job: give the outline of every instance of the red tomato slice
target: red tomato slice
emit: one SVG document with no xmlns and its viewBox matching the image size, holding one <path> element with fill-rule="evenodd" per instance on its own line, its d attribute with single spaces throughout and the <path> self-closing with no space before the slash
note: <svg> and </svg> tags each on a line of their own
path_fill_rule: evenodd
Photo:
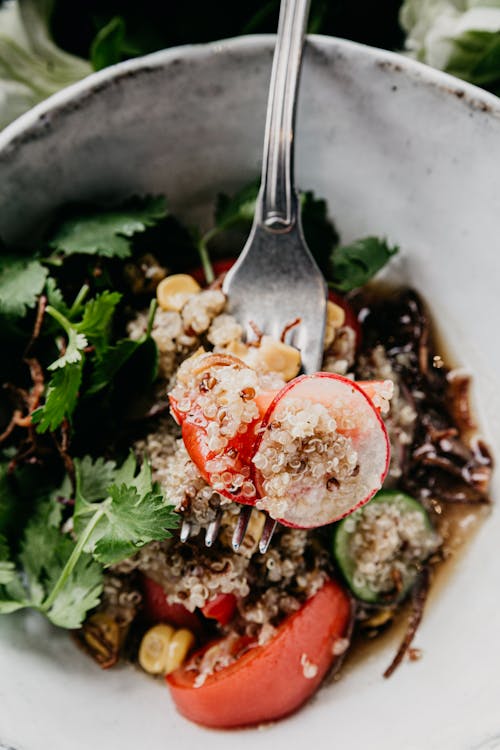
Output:
<svg viewBox="0 0 500 750">
<path fill-rule="evenodd" d="M 202 614 L 209 619 L 214 619 L 222 626 L 226 625 L 232 618 L 235 612 L 237 604 L 237 599 L 233 594 L 227 593 L 220 593 L 208 601 L 202 609 Z"/>
<path fill-rule="evenodd" d="M 200 687 L 194 687 L 198 672 L 193 667 L 194 659 L 168 676 L 166 680 L 176 707 L 186 718 L 205 726 L 221 728 L 241 727 L 282 718 L 299 708 L 316 690 L 336 658 L 333 653 L 334 643 L 348 634 L 351 617 L 351 600 L 337 582 L 329 581 L 295 613 L 291 615 L 279 626 L 275 635 L 267 644 L 250 648 L 232 664 L 208 676 Z"/>
<path fill-rule="evenodd" d="M 187 628 L 196 633 L 200 632 L 202 624 L 198 616 L 182 605 L 177 603 L 171 604 L 167 602 L 166 595 L 163 587 L 147 576 L 142 576 L 143 609 L 146 619 L 154 623 L 161 622 L 165 622 L 179 628 Z"/>
<path fill-rule="evenodd" d="M 239 477 L 244 476 L 246 480 L 250 480 L 250 461 L 254 450 L 257 422 L 253 425 L 249 425 L 247 432 L 232 439 L 223 451 L 211 451 L 208 446 L 208 438 L 206 428 L 187 417 L 182 423 L 182 436 L 187 452 L 207 483 L 222 495 L 236 502 L 247 504 L 255 504 L 256 497 L 255 492 L 248 498 L 241 490 L 241 484 L 234 484 L 234 489 L 226 486 L 231 484 L 231 477 Z M 221 485 L 219 478 L 222 472 L 216 468 L 219 463 L 223 463 L 226 483 Z"/>
<path fill-rule="evenodd" d="M 386 428 L 374 404 L 357 383 L 335 374 L 321 372 L 314 375 L 299 377 L 287 384 L 276 396 L 264 417 L 252 460 L 254 467 L 253 478 L 261 500 L 257 506 L 288 527 L 311 528 L 328 524 L 340 519 L 367 502 L 381 487 L 389 468 L 390 446 Z M 321 463 L 313 476 L 310 469 L 311 462 L 318 458 L 305 452 L 296 458 L 303 464 L 298 473 L 286 462 L 279 464 L 283 452 L 280 432 L 292 405 L 302 402 L 323 404 L 336 422 L 336 432 L 344 439 L 338 443 L 339 450 L 343 451 L 346 468 L 343 476 L 328 469 L 325 459 L 325 473 L 321 475 Z M 268 467 L 271 456 L 278 456 L 278 467 L 273 466 L 264 471 L 262 467 Z M 349 461 L 355 459 L 356 466 L 348 469 Z M 291 452 L 289 460 L 297 460 Z"/>
</svg>

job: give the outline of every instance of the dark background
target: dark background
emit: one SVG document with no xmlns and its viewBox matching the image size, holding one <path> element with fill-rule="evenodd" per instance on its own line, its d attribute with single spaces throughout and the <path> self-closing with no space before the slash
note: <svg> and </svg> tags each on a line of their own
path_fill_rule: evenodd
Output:
<svg viewBox="0 0 500 750">
<path fill-rule="evenodd" d="M 174 45 L 201 42 L 250 33 L 275 32 L 277 25 L 279 0 L 216 0 L 216 2 L 189 0 L 162 3 L 157 0 L 70 0 L 57 0 L 52 19 L 52 32 L 55 40 L 62 48 L 86 58 L 90 56 L 96 68 L 124 59 Z M 371 45 L 392 49 L 401 49 L 404 37 L 398 22 L 398 14 L 402 0 L 312 0 L 309 27 L 310 32 L 339 36 Z M 92 49 L 99 31 L 101 38 L 99 55 L 92 54 Z"/>
</svg>

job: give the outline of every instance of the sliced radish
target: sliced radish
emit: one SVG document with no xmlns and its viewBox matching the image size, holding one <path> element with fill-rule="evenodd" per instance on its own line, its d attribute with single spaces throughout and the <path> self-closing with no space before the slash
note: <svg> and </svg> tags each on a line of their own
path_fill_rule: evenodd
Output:
<svg viewBox="0 0 500 750">
<path fill-rule="evenodd" d="M 319 373 L 300 377 L 285 386 L 275 397 L 264 417 L 252 460 L 254 481 L 260 498 L 255 505 L 286 526 L 310 528 L 331 523 L 345 516 L 368 501 L 381 487 L 389 466 L 390 448 L 386 428 L 373 402 L 358 384 L 341 376 L 329 373 Z"/>
</svg>

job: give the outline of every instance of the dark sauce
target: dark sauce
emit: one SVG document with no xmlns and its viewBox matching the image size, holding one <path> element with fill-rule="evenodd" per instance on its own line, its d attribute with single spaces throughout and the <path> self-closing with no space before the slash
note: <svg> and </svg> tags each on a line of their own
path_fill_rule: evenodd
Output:
<svg viewBox="0 0 500 750">
<path fill-rule="evenodd" d="M 362 325 L 363 339 L 357 362 L 357 378 L 380 377 L 377 355 L 382 353 L 392 369 L 399 387 L 400 401 L 415 411 L 416 417 L 410 440 L 397 448 L 401 475 L 393 480 L 393 486 L 421 500 L 443 540 L 441 551 L 429 562 L 431 585 L 427 606 L 432 606 L 432 601 L 453 574 L 454 562 L 460 557 L 490 511 L 489 485 L 493 464 L 491 453 L 485 443 L 478 437 L 476 421 L 471 409 L 469 395 L 470 377 L 455 369 L 442 338 L 432 323 L 421 297 L 412 289 L 396 289 L 383 285 L 372 285 L 351 299 Z M 404 635 L 412 606 L 408 603 L 396 608 L 359 608 L 352 645 L 347 654 L 344 669 L 351 669 L 374 653 L 374 649 L 395 647 Z M 407 650 L 411 659 L 420 658 L 420 650 L 411 648 Z"/>
</svg>

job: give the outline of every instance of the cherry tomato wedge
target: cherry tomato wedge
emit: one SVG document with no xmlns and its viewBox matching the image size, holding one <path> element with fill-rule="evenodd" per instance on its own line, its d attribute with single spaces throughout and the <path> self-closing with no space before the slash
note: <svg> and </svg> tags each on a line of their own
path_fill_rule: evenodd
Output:
<svg viewBox="0 0 500 750">
<path fill-rule="evenodd" d="M 209 619 L 215 619 L 220 625 L 224 626 L 231 620 L 236 610 L 237 600 L 233 594 L 227 593 L 220 593 L 208 601 L 201 610 L 202 614 Z"/>
<path fill-rule="evenodd" d="M 335 642 L 348 635 L 351 618 L 351 600 L 338 583 L 329 581 L 295 613 L 289 616 L 278 628 L 276 633 L 267 644 L 251 648 L 230 665 L 207 676 L 202 685 L 197 682 L 198 672 L 192 668 L 195 658 L 168 676 L 166 680 L 177 709 L 187 718 L 205 726 L 223 728 L 240 727 L 278 719 L 290 714 L 303 704 L 316 690 L 335 660 L 333 649 Z"/>
<path fill-rule="evenodd" d="M 179 628 L 186 628 L 196 633 L 200 631 L 202 623 L 197 615 L 189 610 L 181 604 L 177 603 L 170 604 L 167 601 L 164 589 L 157 583 L 147 576 L 143 576 L 141 583 L 143 598 L 143 609 L 146 619 L 153 623 L 165 622 Z"/>
</svg>

